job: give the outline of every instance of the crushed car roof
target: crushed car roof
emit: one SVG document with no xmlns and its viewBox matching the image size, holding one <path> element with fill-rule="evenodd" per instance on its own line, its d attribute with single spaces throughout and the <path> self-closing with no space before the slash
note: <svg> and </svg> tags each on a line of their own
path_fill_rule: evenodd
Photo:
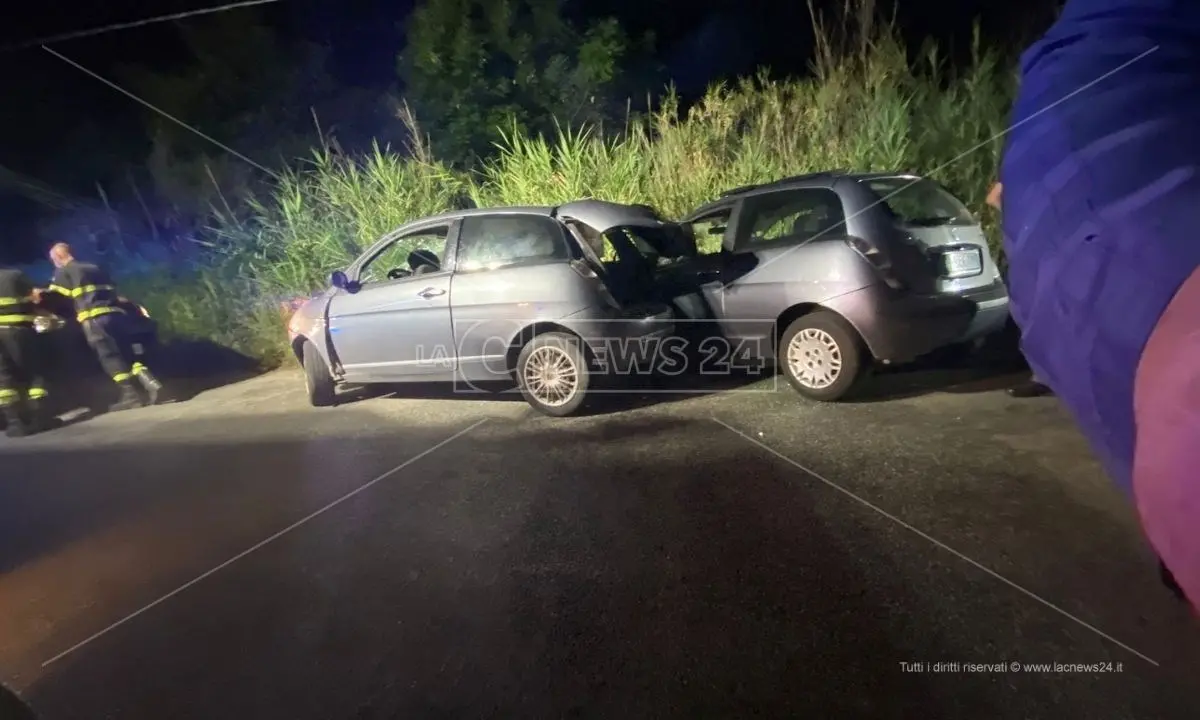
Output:
<svg viewBox="0 0 1200 720">
<path fill-rule="evenodd" d="M 591 199 L 569 202 L 560 206 L 554 211 L 555 217 L 568 218 L 581 222 L 602 233 L 618 227 L 643 227 L 660 228 L 671 224 L 662 220 L 651 206 L 645 205 L 629 205 Z"/>
</svg>

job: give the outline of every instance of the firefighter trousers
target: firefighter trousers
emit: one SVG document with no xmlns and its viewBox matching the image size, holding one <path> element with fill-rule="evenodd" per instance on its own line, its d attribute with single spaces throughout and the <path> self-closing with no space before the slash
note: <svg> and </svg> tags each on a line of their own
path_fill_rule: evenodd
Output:
<svg viewBox="0 0 1200 720">
<path fill-rule="evenodd" d="M 85 320 L 82 325 L 86 340 L 96 354 L 100 364 L 106 374 L 118 384 L 127 382 L 148 369 L 140 362 L 135 360 L 133 350 L 125 329 L 125 314 L 120 312 L 112 312 Z"/>
<path fill-rule="evenodd" d="M 0 326 L 0 407 L 15 405 L 27 400 L 38 401 L 46 397 L 46 392 L 43 375 L 44 359 L 41 355 L 40 339 L 33 327 L 19 326 Z"/>
</svg>

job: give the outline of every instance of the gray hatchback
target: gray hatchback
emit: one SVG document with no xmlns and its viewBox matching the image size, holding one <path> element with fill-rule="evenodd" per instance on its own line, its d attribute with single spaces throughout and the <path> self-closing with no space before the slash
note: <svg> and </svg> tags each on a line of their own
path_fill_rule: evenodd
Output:
<svg viewBox="0 0 1200 720">
<path fill-rule="evenodd" d="M 561 417 L 582 407 L 607 342 L 641 342 L 666 337 L 673 332 L 673 314 L 668 304 L 655 301 L 635 279 L 653 275 L 653 269 L 632 249 L 606 262 L 597 253 L 596 238 L 630 227 L 668 249 L 685 237 L 678 225 L 661 222 L 650 208 L 587 200 L 554 207 L 519 207 L 461 210 L 414 221 L 381 238 L 344 270 L 333 273 L 330 287 L 301 305 L 289 320 L 290 345 L 304 369 L 309 399 L 314 406 L 335 405 L 337 385 L 352 384 L 453 381 L 472 391 L 488 381 L 513 380 L 529 404 L 545 414 Z"/>
<path fill-rule="evenodd" d="M 676 288 L 675 304 L 685 318 L 711 317 L 724 335 L 744 348 L 762 347 L 761 360 L 774 362 L 797 392 L 818 400 L 837 400 L 854 390 L 872 363 L 904 363 L 949 345 L 972 343 L 1004 327 L 1008 317 L 1008 292 L 990 255 L 980 223 L 954 194 L 931 179 L 904 173 L 852 173 L 839 171 L 814 174 L 733 190 L 691 213 L 683 222 L 690 231 L 692 252 L 658 269 L 661 285 Z M 706 239 L 720 242 L 719 250 L 706 254 L 695 251 Z"/>
</svg>

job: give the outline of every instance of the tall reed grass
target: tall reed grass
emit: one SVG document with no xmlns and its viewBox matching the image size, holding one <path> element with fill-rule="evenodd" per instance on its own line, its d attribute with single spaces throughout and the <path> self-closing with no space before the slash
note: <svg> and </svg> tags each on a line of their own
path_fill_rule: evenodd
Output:
<svg viewBox="0 0 1200 720">
<path fill-rule="evenodd" d="M 980 213 L 994 238 L 993 217 L 983 202 L 995 171 L 1016 78 L 1005 56 L 984 47 L 976 33 L 971 62 L 952 72 L 933 46 L 910 56 L 891 24 L 877 24 L 871 0 L 846 0 L 850 31 L 836 33 L 814 13 L 817 57 L 812 78 L 779 82 L 762 75 L 715 87 L 684 113 L 677 97 L 669 92 L 652 115 L 632 118 L 620 134 L 572 131 L 549 138 L 507 133 L 494 158 L 471 174 L 456 173 L 436 160 L 424 144 L 406 157 L 378 147 L 366 157 L 346 158 L 318 148 L 303 169 L 285 174 L 269 198 L 251 202 L 249 213 L 218 212 L 211 227 L 212 261 L 190 278 L 151 279 L 140 290 L 146 303 L 174 334 L 207 337 L 273 364 L 284 356 L 284 329 L 276 303 L 320 288 L 332 270 L 342 267 L 375 239 L 408 220 L 449 209 L 465 195 L 481 206 L 554 204 L 585 197 L 651 204 L 667 216 L 678 216 L 729 188 L 822 169 L 915 170 L 941 180 Z"/>
</svg>

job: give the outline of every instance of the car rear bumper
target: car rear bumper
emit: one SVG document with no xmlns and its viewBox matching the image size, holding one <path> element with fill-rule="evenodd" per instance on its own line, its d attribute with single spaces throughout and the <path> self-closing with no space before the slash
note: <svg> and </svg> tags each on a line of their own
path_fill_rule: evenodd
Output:
<svg viewBox="0 0 1200 720">
<path fill-rule="evenodd" d="M 1009 306 L 1009 299 L 1005 291 L 1002 297 L 976 301 L 975 313 L 969 326 L 961 341 L 967 341 L 981 338 L 1003 329 L 1008 321 L 1010 311 Z"/>
<path fill-rule="evenodd" d="M 1009 313 L 1008 295 L 1003 283 L 998 282 L 987 288 L 962 295 L 943 294 L 915 295 L 896 291 L 882 285 L 873 286 L 838 297 L 825 305 L 839 313 L 855 326 L 876 359 L 886 363 L 905 363 L 946 346 L 979 338 L 1004 327 Z"/>
<path fill-rule="evenodd" d="M 583 339 L 596 370 L 610 372 L 613 357 L 639 357 L 640 361 L 652 366 L 661 350 L 661 342 L 675 335 L 676 329 L 676 319 L 674 311 L 668 305 L 660 303 L 650 303 L 629 306 L 619 311 L 588 312 L 586 317 L 574 316 L 565 325 Z"/>
<path fill-rule="evenodd" d="M 599 349 L 612 340 L 625 340 L 643 338 L 664 338 L 670 336 L 675 332 L 676 320 L 673 310 L 666 304 L 653 303 L 644 305 L 628 306 L 623 310 L 586 317 L 574 316 L 565 324 L 580 335 L 592 349 Z"/>
</svg>

